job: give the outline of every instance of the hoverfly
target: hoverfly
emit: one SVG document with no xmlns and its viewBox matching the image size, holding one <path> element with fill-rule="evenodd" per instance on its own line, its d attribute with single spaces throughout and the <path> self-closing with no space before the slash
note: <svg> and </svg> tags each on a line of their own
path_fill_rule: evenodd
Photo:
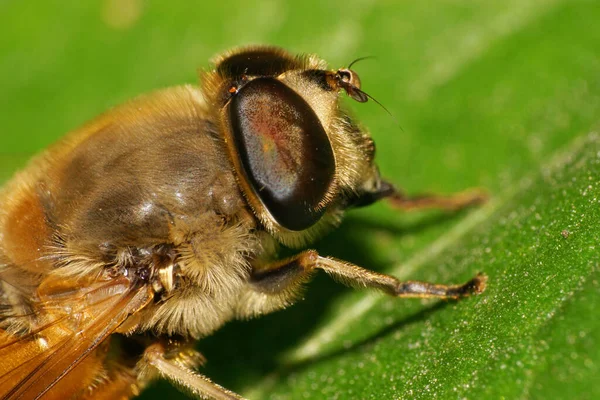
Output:
<svg viewBox="0 0 600 400">
<path fill-rule="evenodd" d="M 340 105 L 341 91 L 360 102 L 368 100 L 356 72 L 347 68 L 332 70 L 315 55 L 294 55 L 275 47 L 250 47 L 232 50 L 217 58 L 212 71 L 203 74 L 201 87 L 187 85 L 165 89 L 140 97 L 110 111 L 77 130 L 32 160 L 29 165 L 4 186 L 0 196 L 0 395 L 2 399 L 132 398 L 154 379 L 165 378 L 203 398 L 232 399 L 241 398 L 195 371 L 204 359 L 192 346 L 231 319 L 253 317 L 283 309 L 296 301 L 299 287 L 319 269 L 349 286 L 374 288 L 396 297 L 458 298 L 484 291 L 486 277 L 478 275 L 464 285 L 443 285 L 412 281 L 405 282 L 307 249 L 288 259 L 276 259 L 279 246 L 301 250 L 338 223 L 346 210 L 386 199 L 401 209 L 432 207 L 456 209 L 482 201 L 483 196 L 475 191 L 447 197 L 436 196 L 406 197 L 381 177 L 374 160 L 375 146 L 367 130 L 356 123 Z"/>
</svg>

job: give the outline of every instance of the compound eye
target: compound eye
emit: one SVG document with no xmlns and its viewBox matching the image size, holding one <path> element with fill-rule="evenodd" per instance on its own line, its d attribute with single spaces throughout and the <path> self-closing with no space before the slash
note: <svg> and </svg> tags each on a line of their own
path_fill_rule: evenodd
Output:
<svg viewBox="0 0 600 400">
<path fill-rule="evenodd" d="M 257 76 L 277 76 L 288 70 L 301 68 L 301 64 L 297 59 L 281 49 L 266 47 L 248 49 L 231 55 L 220 62 L 217 66 L 217 73 L 226 78 L 237 78 L 242 75 Z"/>
<path fill-rule="evenodd" d="M 340 70 L 337 72 L 340 80 L 345 83 L 350 83 L 352 80 L 352 74 L 347 70 Z"/>
<path fill-rule="evenodd" d="M 324 211 L 321 206 L 333 181 L 335 170 L 335 160 L 329 139 L 319 119 L 305 100 L 288 86 L 273 78 L 257 78 L 242 87 L 230 102 L 228 111 L 236 155 L 239 159 L 238 173 L 245 179 L 251 191 L 245 194 L 252 200 L 256 200 L 265 208 L 276 223 L 289 230 L 300 231 L 308 228 L 318 222 Z"/>
</svg>

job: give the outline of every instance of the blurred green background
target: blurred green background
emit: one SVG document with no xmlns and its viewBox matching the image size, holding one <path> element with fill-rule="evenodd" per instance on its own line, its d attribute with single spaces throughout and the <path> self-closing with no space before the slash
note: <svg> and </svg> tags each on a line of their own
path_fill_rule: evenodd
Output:
<svg viewBox="0 0 600 400">
<path fill-rule="evenodd" d="M 481 270 L 508 278 L 496 285 L 518 283 L 517 273 L 532 264 L 510 264 L 514 259 L 471 257 L 469 266 L 456 255 L 454 264 L 443 264 L 448 251 L 461 246 L 473 256 L 497 248 L 481 241 L 488 235 L 462 241 L 474 229 L 502 233 L 499 223 L 513 214 L 524 219 L 537 215 L 530 207 L 552 209 L 552 219 L 568 218 L 569 206 L 557 210 L 549 201 L 553 191 L 540 176 L 558 152 L 584 152 L 597 145 L 593 139 L 585 145 L 572 144 L 598 127 L 600 110 L 600 4 L 595 0 L 417 1 L 228 1 L 220 2 L 117 0 L 74 2 L 0 0 L 0 104 L 3 132 L 0 136 L 0 180 L 5 180 L 33 154 L 101 112 L 136 95 L 161 87 L 197 81 L 197 68 L 210 68 L 209 58 L 236 45 L 260 43 L 280 45 L 292 51 L 318 53 L 336 69 L 361 56 L 375 56 L 356 65 L 364 90 L 384 104 L 400 122 L 402 129 L 374 103 L 347 103 L 377 140 L 379 165 L 384 175 L 410 192 L 451 192 L 470 187 L 485 187 L 495 199 L 482 211 L 452 215 L 436 213 L 399 214 L 382 204 L 352 213 L 339 230 L 329 235 L 317 247 L 320 251 L 381 271 L 391 271 L 406 278 L 460 281 Z M 198 345 L 209 361 L 203 372 L 229 388 L 259 398 L 347 398 L 500 397 L 509 393 L 525 398 L 545 396 L 522 383 L 542 367 L 529 368 L 526 359 L 539 356 L 525 352 L 522 359 L 510 360 L 509 340 L 530 337 L 530 331 L 498 331 L 496 337 L 506 341 L 507 362 L 495 365 L 481 381 L 472 378 L 480 371 L 468 364 L 456 370 L 447 368 L 451 360 L 422 367 L 432 353 L 410 353 L 407 339 L 379 350 L 403 366 L 372 366 L 373 349 L 356 343 L 375 343 L 393 335 L 421 335 L 437 317 L 440 324 L 426 344 L 430 352 L 448 342 L 452 327 L 443 327 L 444 318 L 456 322 L 456 306 L 468 316 L 479 299 L 449 306 L 417 301 L 400 302 L 394 312 L 386 301 L 374 321 L 358 325 L 337 317 L 375 300 L 319 277 L 311 284 L 304 301 L 284 312 L 247 322 L 234 322 Z M 566 385 L 577 381 L 574 397 L 591 398 L 600 389 L 585 382 L 599 367 L 599 347 L 595 339 L 572 354 L 591 354 L 591 367 L 566 378 Z M 185 397 L 162 382 L 143 395 L 144 399 Z M 581 258 L 563 258 L 563 272 L 596 259 L 595 253 L 573 252 Z M 306 351 L 302 357 L 293 356 L 301 343 L 311 343 L 329 355 L 324 358 Z M 534 292 L 522 299 L 534 314 L 553 302 L 536 302 Z M 511 241 L 508 236 L 506 257 L 515 256 L 528 237 Z M 522 197 L 512 197 L 526 177 L 534 182 Z M 586 304 L 598 304 L 597 287 L 586 291 Z M 487 311 L 493 317 L 507 308 L 501 301 Z M 557 286 L 550 297 L 559 302 L 561 291 L 574 289 Z M 329 329 L 339 335 L 329 341 L 318 339 Z M 551 266 L 554 256 L 546 251 L 533 258 L 546 259 Z M 561 177 L 570 182 L 585 172 L 575 168 L 572 176 Z M 519 325 L 518 320 L 508 318 L 499 327 Z M 581 156 L 584 164 L 593 168 L 589 152 Z M 477 343 L 477 329 L 466 340 Z M 512 265 L 514 274 L 503 268 L 503 262 Z M 339 367 L 346 357 L 352 368 Z M 558 397 L 573 397 L 558 388 Z M 481 322 L 486 326 L 496 325 L 493 319 Z M 588 232 L 587 239 L 594 241 L 596 232 Z M 497 384 L 496 376 L 504 376 L 503 385 Z M 588 329 L 599 334 L 596 324 Z M 574 317 L 574 325 L 584 320 Z"/>
</svg>

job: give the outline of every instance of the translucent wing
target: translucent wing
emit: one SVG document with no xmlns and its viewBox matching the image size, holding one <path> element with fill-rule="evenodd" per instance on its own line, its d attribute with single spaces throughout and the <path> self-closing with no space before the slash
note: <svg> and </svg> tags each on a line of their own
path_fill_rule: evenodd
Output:
<svg viewBox="0 0 600 400">
<path fill-rule="evenodd" d="M 151 290 L 145 285 L 138 285 L 125 276 L 84 285 L 80 282 L 57 279 L 47 279 L 40 285 L 36 299 L 32 300 L 32 309 L 35 315 L 12 316 L 11 318 L 34 318 L 35 322 L 30 330 L 22 334 L 0 331 L 0 399 L 65 399 L 81 392 L 82 388 L 89 385 L 102 364 L 104 353 L 96 350 L 121 325 L 126 318 L 142 308 L 152 299 Z"/>
</svg>

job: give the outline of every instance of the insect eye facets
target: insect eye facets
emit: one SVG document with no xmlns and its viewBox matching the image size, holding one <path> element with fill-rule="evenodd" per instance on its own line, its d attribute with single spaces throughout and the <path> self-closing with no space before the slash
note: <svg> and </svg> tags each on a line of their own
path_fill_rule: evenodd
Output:
<svg viewBox="0 0 600 400">
<path fill-rule="evenodd" d="M 346 71 L 340 70 L 342 71 L 338 71 L 338 75 L 342 82 L 346 83 L 350 83 L 351 79 L 351 74 L 347 71 Z"/>
<path fill-rule="evenodd" d="M 255 76 L 276 76 L 286 71 L 300 67 L 298 61 L 292 57 L 279 51 L 275 51 L 267 49 L 253 49 L 233 55 L 221 61 L 217 68 L 217 73 L 224 77 L 233 78 L 237 78 L 244 75 Z"/>
<path fill-rule="evenodd" d="M 235 148 L 241 167 L 241 175 L 245 177 L 252 191 L 276 222 L 284 228 L 295 231 L 307 229 L 319 220 L 324 211 L 318 207 L 324 199 L 333 180 L 335 168 L 335 162 L 332 149 L 327 135 L 316 114 L 301 96 L 284 84 L 273 78 L 258 78 L 244 85 L 231 100 L 228 111 Z"/>
</svg>

